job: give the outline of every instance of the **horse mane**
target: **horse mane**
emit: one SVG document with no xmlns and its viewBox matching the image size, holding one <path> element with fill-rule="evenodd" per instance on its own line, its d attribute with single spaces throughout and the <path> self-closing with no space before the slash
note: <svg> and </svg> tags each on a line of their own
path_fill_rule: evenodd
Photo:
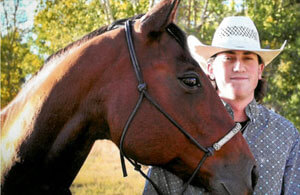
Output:
<svg viewBox="0 0 300 195">
<path fill-rule="evenodd" d="M 5 112 L 10 112 L 9 110 L 13 108 L 16 102 L 22 101 L 26 96 L 26 95 L 38 80 L 36 77 L 43 72 L 43 69 L 49 68 L 51 64 L 56 64 L 72 51 L 74 49 L 93 38 L 104 33 L 115 29 L 120 27 L 124 25 L 127 20 L 134 20 L 139 18 L 143 16 L 145 14 L 141 14 L 129 18 L 121 19 L 117 20 L 111 24 L 99 28 L 89 33 L 76 41 L 71 43 L 65 47 L 59 50 L 47 58 L 44 63 L 40 68 L 27 82 L 23 84 L 23 86 L 20 91 L 12 101 L 7 105 L 5 107 L 1 108 L 1 121 L 4 122 L 6 118 L 7 113 Z"/>
<path fill-rule="evenodd" d="M 46 59 L 44 64 L 41 68 L 41 69 L 48 64 L 54 59 L 62 56 L 73 48 L 77 46 L 79 46 L 84 43 L 97 36 L 115 29 L 120 27 L 124 25 L 127 20 L 135 20 L 140 18 L 145 14 L 141 14 L 128 18 L 120 19 L 113 22 L 112 24 L 101 27 L 89 33 L 76 41 L 75 41 L 71 43 L 65 47 L 59 50 L 55 53 L 50 56 Z"/>
<path fill-rule="evenodd" d="M 170 23 L 167 27 L 166 29 L 169 35 L 171 35 L 179 44 L 184 50 L 188 50 L 187 40 L 186 35 L 186 33 L 179 28 L 176 24 L 172 23 Z"/>
<path fill-rule="evenodd" d="M 71 43 L 62 49 L 58 51 L 50 56 L 45 60 L 44 66 L 49 63 L 54 59 L 61 56 L 73 48 L 82 44 L 95 37 L 104 33 L 120 27 L 124 25 L 127 20 L 135 20 L 140 18 L 145 14 L 140 14 L 135 16 L 128 18 L 116 20 L 116 21 L 109 25 L 107 25 L 93 31 L 76 41 Z M 184 48 L 182 49 L 187 49 L 186 35 L 178 26 L 173 23 L 171 23 L 166 29 L 169 34 L 173 37 L 174 37 L 177 42 Z"/>
</svg>

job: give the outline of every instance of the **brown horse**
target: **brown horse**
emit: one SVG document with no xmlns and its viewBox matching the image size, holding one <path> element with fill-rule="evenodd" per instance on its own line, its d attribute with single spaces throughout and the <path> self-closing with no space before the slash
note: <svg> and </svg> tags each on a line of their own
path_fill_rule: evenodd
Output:
<svg viewBox="0 0 300 195">
<path fill-rule="evenodd" d="M 68 194 L 72 182 L 97 139 L 109 139 L 119 146 L 123 128 L 138 99 L 137 82 L 136 76 L 132 67 L 128 49 L 126 43 L 124 26 L 95 31 L 52 56 L 34 78 L 30 80 L 17 96 L 1 113 L 2 124 L 1 137 L 1 194 Z M 188 50 L 184 33 L 173 23 L 178 1 L 165 0 L 158 4 L 144 16 L 134 22 L 132 32 L 134 45 L 144 79 L 147 84 L 147 91 L 159 105 L 199 143 L 207 148 L 226 135 L 235 125 L 207 78 L 190 54 Z M 162 114 L 149 101 L 143 100 L 128 129 L 123 145 L 123 150 L 127 156 L 143 164 L 162 166 L 185 180 L 189 178 L 205 153 L 185 136 Z M 250 194 L 253 189 L 253 170 L 256 162 L 240 132 L 205 161 L 193 180 L 192 184 L 203 187 L 213 194 Z"/>
</svg>

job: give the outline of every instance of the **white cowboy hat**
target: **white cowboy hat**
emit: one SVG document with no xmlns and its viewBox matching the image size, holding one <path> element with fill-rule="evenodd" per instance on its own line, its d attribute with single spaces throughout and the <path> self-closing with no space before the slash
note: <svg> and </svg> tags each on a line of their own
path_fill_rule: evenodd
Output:
<svg viewBox="0 0 300 195">
<path fill-rule="evenodd" d="M 208 59 L 214 55 L 221 52 L 231 50 L 242 50 L 254 52 L 260 56 L 266 66 L 285 48 L 286 40 L 283 44 L 280 49 L 270 50 L 272 49 L 261 49 L 259 35 L 254 23 L 249 17 L 241 16 L 231 16 L 223 19 L 223 20 L 215 32 L 211 46 L 203 44 L 194 36 L 188 36 L 188 43 L 192 56 L 202 65 L 207 62 Z"/>
</svg>

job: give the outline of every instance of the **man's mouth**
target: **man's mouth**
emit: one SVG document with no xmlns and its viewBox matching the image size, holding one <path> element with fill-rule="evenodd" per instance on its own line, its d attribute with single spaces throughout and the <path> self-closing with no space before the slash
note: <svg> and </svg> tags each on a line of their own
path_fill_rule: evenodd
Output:
<svg viewBox="0 0 300 195">
<path fill-rule="evenodd" d="M 248 77 L 244 76 L 236 76 L 229 78 L 234 81 L 241 81 L 248 80 Z"/>
</svg>

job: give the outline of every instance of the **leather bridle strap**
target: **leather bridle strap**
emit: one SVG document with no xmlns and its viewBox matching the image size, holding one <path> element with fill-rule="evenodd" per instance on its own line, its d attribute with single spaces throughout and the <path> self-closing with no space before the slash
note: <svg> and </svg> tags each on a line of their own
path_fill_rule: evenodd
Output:
<svg viewBox="0 0 300 195">
<path fill-rule="evenodd" d="M 126 156 L 123 148 L 125 137 L 129 127 L 137 112 L 144 98 L 144 97 L 157 109 L 182 133 L 196 146 L 205 153 L 204 155 L 198 164 L 197 168 L 194 171 L 192 175 L 189 179 L 185 184 L 182 193 L 186 190 L 187 187 L 193 179 L 208 156 L 213 155 L 214 151 L 218 150 L 236 134 L 240 130 L 241 126 L 238 122 L 235 127 L 223 138 L 217 142 L 211 147 L 204 147 L 185 130 L 167 113 L 161 108 L 159 104 L 155 102 L 153 98 L 148 94 L 147 89 L 146 83 L 144 81 L 143 76 L 138 63 L 136 56 L 131 33 L 131 22 L 129 19 L 125 24 L 125 28 L 126 38 L 131 60 L 138 82 L 139 98 L 125 125 L 120 139 L 120 155 L 122 168 L 123 172 L 123 176 L 126 177 L 127 175 L 126 167 L 124 157 L 135 167 L 135 170 L 139 171 L 143 177 L 149 181 L 154 187 L 158 194 L 163 194 L 158 187 L 146 174 L 141 171 L 141 166 L 135 161 Z"/>
</svg>

